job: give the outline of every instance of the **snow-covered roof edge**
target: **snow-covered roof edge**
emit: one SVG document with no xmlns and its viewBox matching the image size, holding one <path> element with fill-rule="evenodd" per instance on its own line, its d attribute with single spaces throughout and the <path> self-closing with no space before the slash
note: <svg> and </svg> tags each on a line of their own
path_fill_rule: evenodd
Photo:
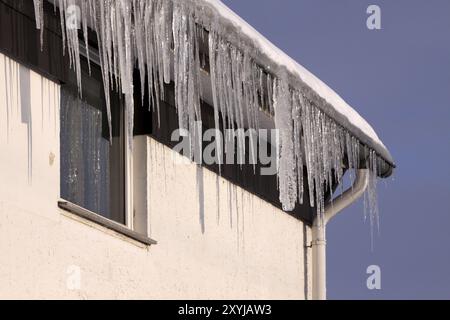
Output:
<svg viewBox="0 0 450 320">
<path fill-rule="evenodd" d="M 219 0 L 194 0 L 204 10 L 207 6 L 217 18 L 204 23 L 219 23 L 230 32 L 228 33 L 231 42 L 244 42 L 248 45 L 254 48 L 256 59 L 266 68 L 277 75 L 284 74 L 288 75 L 290 85 L 297 87 L 302 87 L 303 91 L 307 93 L 309 98 L 314 101 L 315 105 L 328 115 L 334 119 L 353 134 L 364 144 L 372 148 L 391 166 L 395 167 L 393 158 L 374 130 L 367 121 L 363 118 L 332 89 L 309 71 L 277 47 Z M 390 170 L 383 175 L 390 175 Z"/>
</svg>

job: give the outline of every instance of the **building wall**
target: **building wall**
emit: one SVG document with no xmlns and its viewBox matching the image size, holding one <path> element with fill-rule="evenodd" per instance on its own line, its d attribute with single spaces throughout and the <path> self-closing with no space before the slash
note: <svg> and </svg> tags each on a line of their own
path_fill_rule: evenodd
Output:
<svg viewBox="0 0 450 320">
<path fill-rule="evenodd" d="M 185 161 L 170 149 L 148 137 L 136 137 L 135 164 L 142 169 L 142 175 L 136 174 L 136 185 L 149 187 L 136 198 L 149 201 L 139 205 L 139 210 L 148 211 L 148 234 L 159 243 L 150 248 L 58 208 L 59 188 L 59 86 L 0 54 L 0 298 L 96 298 L 193 299 L 197 298 L 302 299 L 310 296 L 311 280 L 310 252 L 305 247 L 311 231 L 303 223 L 209 171 Z"/>
</svg>

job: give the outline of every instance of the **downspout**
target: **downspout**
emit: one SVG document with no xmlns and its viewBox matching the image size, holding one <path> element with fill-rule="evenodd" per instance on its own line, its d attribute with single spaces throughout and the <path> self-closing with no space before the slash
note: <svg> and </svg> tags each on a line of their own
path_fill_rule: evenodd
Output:
<svg viewBox="0 0 450 320">
<path fill-rule="evenodd" d="M 323 223 L 317 218 L 314 220 L 312 228 L 312 240 L 311 244 L 312 252 L 312 263 L 313 267 L 312 274 L 312 298 L 315 300 L 326 300 L 326 227 L 328 222 L 341 211 L 350 205 L 361 197 L 368 186 L 369 180 L 369 170 L 365 169 L 361 169 L 357 171 L 355 180 L 352 186 L 325 207 L 324 219 Z"/>
</svg>

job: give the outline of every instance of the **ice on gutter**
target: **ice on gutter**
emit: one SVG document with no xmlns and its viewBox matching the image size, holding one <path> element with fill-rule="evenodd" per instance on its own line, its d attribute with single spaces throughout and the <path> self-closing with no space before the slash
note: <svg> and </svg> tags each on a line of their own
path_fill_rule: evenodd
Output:
<svg viewBox="0 0 450 320">
<path fill-rule="evenodd" d="M 309 89 L 315 103 L 320 108 L 339 123 L 348 129 L 364 143 L 372 147 L 390 164 L 394 164 L 393 158 L 372 127 L 350 106 L 333 90 L 304 67 L 298 63 L 277 47 L 219 0 L 198 0 L 199 5 L 206 4 L 210 7 L 212 11 L 222 19 L 221 23 L 225 25 L 228 31 L 233 30 L 234 35 L 229 37 L 240 37 L 239 42 L 246 42 L 257 51 L 257 58 L 268 69 L 276 73 L 282 73 L 286 70 L 293 78 L 291 84 L 299 83 Z"/>
<path fill-rule="evenodd" d="M 194 132 L 196 121 L 201 120 L 200 104 L 201 92 L 201 47 L 205 42 L 209 45 L 209 69 L 216 128 L 220 126 L 219 121 L 221 113 L 225 127 L 249 127 L 255 129 L 260 128 L 258 114 L 265 104 L 274 117 L 275 127 L 280 131 L 278 176 L 281 202 L 285 211 L 292 211 L 297 203 L 303 203 L 303 168 L 306 167 L 309 192 L 312 196 L 310 205 L 317 207 L 319 216 L 323 214 L 325 203 L 325 190 L 342 181 L 345 168 L 357 171 L 361 165 L 370 169 L 372 182 L 368 197 L 371 217 L 377 216 L 375 191 L 377 176 L 386 175 L 393 163 L 389 153 L 370 126 L 332 90 L 306 70 L 283 53 L 220 2 L 212 0 L 58 0 L 62 21 L 62 33 L 65 38 L 70 58 L 80 80 L 80 55 L 78 33 L 68 22 L 67 15 L 73 13 L 73 5 L 77 5 L 81 12 L 80 22 L 86 32 L 87 23 L 95 29 L 98 39 L 100 61 L 106 93 L 112 88 L 121 91 L 125 97 L 125 109 L 131 122 L 127 125 L 132 134 L 134 102 L 133 69 L 139 68 L 142 83 L 147 83 L 151 106 L 158 111 L 160 98 L 164 95 L 164 84 L 173 80 L 175 84 L 175 102 L 179 119 L 179 128 Z M 42 1 L 35 0 L 37 21 L 42 22 Z"/>
</svg>

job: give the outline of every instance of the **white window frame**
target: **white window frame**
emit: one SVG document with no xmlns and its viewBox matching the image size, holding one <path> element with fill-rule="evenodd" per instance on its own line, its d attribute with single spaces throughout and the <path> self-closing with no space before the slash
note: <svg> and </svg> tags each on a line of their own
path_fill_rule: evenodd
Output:
<svg viewBox="0 0 450 320">
<path fill-rule="evenodd" d="M 158 243 L 149 237 L 147 210 L 137 213 L 143 217 L 135 219 L 134 194 L 134 153 L 128 141 L 135 137 L 129 137 L 130 131 L 129 125 L 130 121 L 128 112 L 124 112 L 123 122 L 124 154 L 124 211 L 124 215 L 125 225 L 102 216 L 99 214 L 88 210 L 66 200 L 62 199 L 58 202 L 59 207 L 76 215 L 124 235 L 146 245 L 154 245 Z M 94 63 L 100 66 L 100 59 L 96 50 L 90 49 L 89 55 L 90 63 Z M 87 59 L 86 47 L 80 43 L 80 54 Z M 146 225 L 139 227 L 135 225 L 135 220 L 137 220 Z M 148 201 L 147 197 L 142 197 L 142 201 Z M 144 208 L 148 208 L 148 204 L 144 204 Z M 145 148 L 144 152 L 149 151 Z M 140 228 L 140 231 L 135 231 Z"/>
</svg>

